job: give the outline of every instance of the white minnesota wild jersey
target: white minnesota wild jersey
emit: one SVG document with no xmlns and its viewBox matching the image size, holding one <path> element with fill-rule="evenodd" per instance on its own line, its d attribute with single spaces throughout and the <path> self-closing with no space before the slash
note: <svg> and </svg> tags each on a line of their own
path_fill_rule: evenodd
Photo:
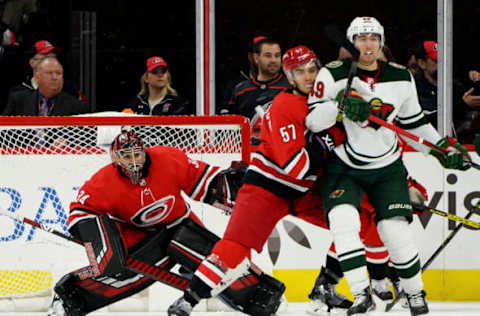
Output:
<svg viewBox="0 0 480 316">
<path fill-rule="evenodd" d="M 395 120 L 398 126 L 405 129 L 412 129 L 429 123 L 424 117 L 418 101 L 415 84 L 410 72 L 403 66 L 391 62 L 387 63 L 379 60 L 377 72 L 363 72 L 359 69 L 352 83 L 352 89 L 358 92 L 370 105 L 370 112 L 388 122 Z M 392 131 L 371 122 L 363 125 L 343 117 L 342 119 L 347 133 L 347 141 L 335 149 L 335 153 L 347 164 L 357 169 L 371 169 L 378 168 L 388 165 L 400 157 L 400 150 L 397 135 Z M 351 64 L 350 58 L 331 62 L 321 69 L 317 76 L 313 90 L 308 99 L 309 107 L 316 107 L 320 109 L 324 106 L 331 107 L 339 92 L 346 87 L 347 78 Z"/>
</svg>

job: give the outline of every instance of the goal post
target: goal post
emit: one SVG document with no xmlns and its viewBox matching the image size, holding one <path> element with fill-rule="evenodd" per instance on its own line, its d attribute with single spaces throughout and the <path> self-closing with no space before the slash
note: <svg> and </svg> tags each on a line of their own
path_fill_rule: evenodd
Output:
<svg viewBox="0 0 480 316">
<path fill-rule="evenodd" d="M 250 126 L 247 118 L 235 115 L 217 116 L 127 116 L 117 113 L 108 113 L 101 116 L 92 115 L 63 117 L 0 117 L 0 253 L 4 254 L 0 266 L 0 312 L 23 312 L 43 311 L 48 307 L 54 283 L 64 274 L 88 264 L 84 250 L 77 245 L 67 242 L 1 214 L 5 213 L 21 217 L 27 217 L 66 233 L 69 203 L 73 200 L 79 187 L 96 171 L 110 162 L 108 147 L 115 136 L 123 129 L 127 128 L 135 131 L 147 146 L 163 145 L 176 147 L 185 152 L 189 157 L 227 168 L 233 160 L 250 161 Z M 221 234 L 228 219 L 220 211 L 190 200 L 193 209 L 214 233 Z M 151 301 L 147 292 L 136 296 L 136 300 L 145 300 L 142 304 L 132 303 L 120 305 L 140 311 L 154 311 L 163 309 L 155 300 Z M 159 285 L 162 289 L 154 290 L 164 294 L 166 285 Z M 173 302 L 174 298 L 165 300 L 167 305 Z"/>
</svg>

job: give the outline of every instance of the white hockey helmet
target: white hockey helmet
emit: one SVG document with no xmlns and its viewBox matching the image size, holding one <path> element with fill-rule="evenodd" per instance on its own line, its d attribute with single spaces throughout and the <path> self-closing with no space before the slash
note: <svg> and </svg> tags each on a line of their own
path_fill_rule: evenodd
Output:
<svg viewBox="0 0 480 316">
<path fill-rule="evenodd" d="M 377 19 L 373 17 L 356 17 L 351 23 L 347 30 L 347 37 L 350 42 L 354 44 L 354 36 L 357 35 L 367 33 L 378 34 L 380 37 L 380 44 L 382 48 L 385 42 L 384 29 Z"/>
</svg>

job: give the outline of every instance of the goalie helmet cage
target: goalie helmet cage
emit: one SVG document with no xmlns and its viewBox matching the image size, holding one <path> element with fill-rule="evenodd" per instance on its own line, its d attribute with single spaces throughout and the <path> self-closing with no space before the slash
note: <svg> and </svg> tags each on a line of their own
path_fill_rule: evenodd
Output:
<svg viewBox="0 0 480 316">
<path fill-rule="evenodd" d="M 0 117 L 0 251 L 4 255 L 0 267 L 0 312 L 25 312 L 46 311 L 50 302 L 53 284 L 64 274 L 88 264 L 83 248 L 31 227 L 1 214 L 8 213 L 22 217 L 27 217 L 66 233 L 68 205 L 76 197 L 79 187 L 97 170 L 110 162 L 108 150 L 111 142 L 121 130 L 128 129 L 134 130 L 147 146 L 164 145 L 178 148 L 186 153 L 189 157 L 227 168 L 233 160 L 250 161 L 250 126 L 247 118 L 235 115 L 217 116 L 171 116 L 167 117 L 119 116 L 118 112 L 107 116 L 45 117 Z M 107 311 L 145 312 L 165 310 L 181 293 L 164 285 L 155 285 L 143 292 L 109 307 Z M 192 207 L 200 217 L 215 226 L 217 222 L 208 218 L 212 215 L 224 217 L 219 210 L 191 201 Z M 210 301 L 202 305 L 208 311 L 224 309 L 214 301 Z M 223 232 L 224 227 L 214 227 L 213 231 L 218 234 Z M 223 218 L 220 223 L 227 222 Z M 159 300 L 155 297 L 164 297 Z"/>
</svg>

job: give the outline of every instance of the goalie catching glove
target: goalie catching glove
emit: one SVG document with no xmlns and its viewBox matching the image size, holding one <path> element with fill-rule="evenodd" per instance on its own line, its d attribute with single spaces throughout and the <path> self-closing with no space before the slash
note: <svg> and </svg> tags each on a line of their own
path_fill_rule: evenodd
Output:
<svg viewBox="0 0 480 316">
<path fill-rule="evenodd" d="M 230 215 L 232 211 L 238 191 L 241 187 L 248 164 L 243 161 L 232 161 L 231 166 L 226 169 L 221 171 L 210 186 L 210 197 L 205 201 L 215 207 L 222 209 L 226 215 Z"/>
<path fill-rule="evenodd" d="M 356 91 L 352 89 L 346 97 L 345 100 L 345 111 L 344 113 L 347 118 L 355 122 L 363 122 L 367 120 L 370 114 L 370 106 L 368 102 L 362 98 L 362 96 Z M 340 104 L 342 100 L 344 93 L 345 89 L 342 89 L 337 95 L 336 99 Z"/>
<path fill-rule="evenodd" d="M 449 137 L 445 137 L 441 139 L 435 144 L 439 147 L 447 150 L 447 152 L 440 151 L 434 148 L 430 149 L 430 154 L 437 158 L 442 166 L 447 169 L 468 170 L 471 166 L 471 162 L 472 160 L 469 154 L 467 149 L 458 142 L 455 138 Z"/>
</svg>

